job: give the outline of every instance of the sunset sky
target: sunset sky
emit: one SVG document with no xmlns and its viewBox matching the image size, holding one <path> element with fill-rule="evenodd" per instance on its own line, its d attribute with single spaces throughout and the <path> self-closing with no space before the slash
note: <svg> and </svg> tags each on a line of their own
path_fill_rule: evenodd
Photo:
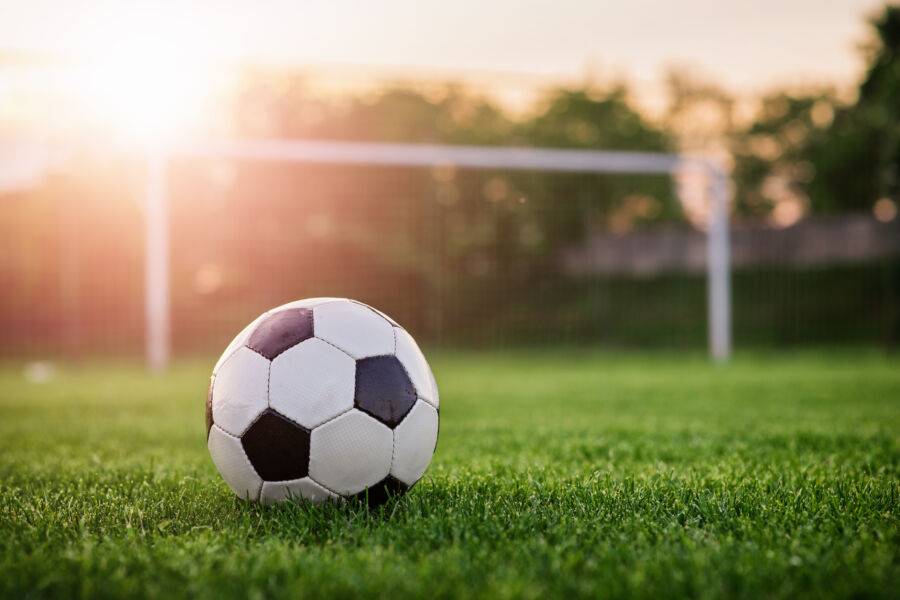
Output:
<svg viewBox="0 0 900 600">
<path fill-rule="evenodd" d="M 569 0 L 536 1 L 518 0 L 456 0 L 452 2 L 334 0 L 329 2 L 205 0 L 154 2 L 111 0 L 1 0 L 0 5 L 0 50 L 25 50 L 64 56 L 115 53 L 120 46 L 138 41 L 165 46 L 172 53 L 228 60 L 254 59 L 306 65 L 340 65 L 428 73 L 477 71 L 509 76 L 562 77 L 625 75 L 639 83 L 657 80 L 672 64 L 693 65 L 736 92 L 750 92 L 785 83 L 832 83 L 851 86 L 862 70 L 856 47 L 865 37 L 864 19 L 884 3 L 871 0 L 680 0 L 632 0 L 628 2 Z"/>
</svg>

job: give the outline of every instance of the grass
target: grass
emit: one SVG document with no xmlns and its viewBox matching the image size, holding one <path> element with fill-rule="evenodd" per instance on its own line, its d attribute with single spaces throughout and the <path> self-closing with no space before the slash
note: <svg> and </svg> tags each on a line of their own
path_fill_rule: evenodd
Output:
<svg viewBox="0 0 900 600">
<path fill-rule="evenodd" d="M 208 362 L 179 365 L 166 375 L 154 378 L 127 364 L 90 365 L 62 371 L 50 384 L 28 384 L 13 365 L 0 370 L 0 597 L 409 597 L 696 597 L 887 598 L 900 596 L 900 360 L 872 353 L 743 357 L 727 368 L 713 369 L 699 356 L 630 356 L 546 352 L 439 356 L 433 363 L 443 393 L 439 448 L 422 484 L 380 514 L 360 507 L 323 508 L 289 505 L 267 509 L 237 501 L 218 476 L 205 448 L 203 411 Z"/>
</svg>

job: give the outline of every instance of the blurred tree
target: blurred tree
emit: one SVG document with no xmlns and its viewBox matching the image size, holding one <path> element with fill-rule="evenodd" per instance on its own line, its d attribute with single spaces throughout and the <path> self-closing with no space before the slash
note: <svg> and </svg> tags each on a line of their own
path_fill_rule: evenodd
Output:
<svg viewBox="0 0 900 600">
<path fill-rule="evenodd" d="M 522 138 L 530 145 L 542 147 L 631 150 L 664 150 L 669 146 L 664 132 L 649 125 L 637 111 L 630 105 L 627 88 L 621 83 L 606 92 L 597 92 L 586 89 L 561 89 L 550 92 L 545 100 L 544 105 L 533 118 L 525 122 L 520 129 Z"/>
<path fill-rule="evenodd" d="M 627 230 L 640 223 L 670 218 L 681 211 L 673 199 L 668 178 L 616 176 L 572 175 L 557 174 L 543 177 L 528 176 L 528 185 L 531 189 L 522 190 L 525 195 L 549 204 L 540 208 L 547 213 L 541 220 L 544 231 L 542 237 L 552 247 L 562 240 L 576 240 L 582 238 L 592 225 L 610 226 L 618 230 Z M 550 92 L 534 116 L 520 124 L 517 138 L 526 146 L 544 147 L 662 152 L 671 150 L 671 141 L 664 131 L 649 124 L 629 102 L 628 91 L 624 84 L 618 84 L 606 91 L 583 89 L 559 89 Z"/>
<path fill-rule="evenodd" d="M 338 96 L 326 94 L 307 83 L 302 75 L 259 69 L 246 70 L 232 99 L 233 133 L 236 137 L 271 137 L 390 142 L 501 145 L 510 143 L 514 124 L 503 111 L 488 99 L 470 93 L 458 85 L 449 84 L 427 95 L 415 88 L 389 87 L 373 93 L 361 93 Z"/>
<path fill-rule="evenodd" d="M 736 102 L 734 97 L 714 82 L 685 67 L 671 69 L 666 76 L 668 104 L 664 118 L 665 128 L 675 140 L 678 148 L 684 152 L 694 152 L 713 153 L 720 151 L 727 152 L 727 141 L 736 130 L 735 117 Z"/>
<path fill-rule="evenodd" d="M 860 87 L 856 104 L 837 111 L 826 138 L 812 145 L 810 156 L 817 173 L 809 189 L 817 210 L 833 211 L 842 210 L 869 210 L 874 202 L 881 197 L 897 199 L 900 191 L 900 5 L 886 6 L 882 13 L 870 22 L 874 31 L 873 39 L 864 49 L 868 65 L 866 76 Z"/>
<path fill-rule="evenodd" d="M 817 149 L 828 142 L 833 117 L 840 104 L 831 91 L 824 90 L 799 96 L 777 91 L 763 98 L 755 119 L 750 125 L 731 134 L 731 150 L 734 161 L 733 179 L 736 185 L 735 211 L 740 215 L 772 218 L 778 225 L 789 225 L 798 220 L 811 209 L 807 193 L 817 170 L 812 158 Z"/>
<path fill-rule="evenodd" d="M 887 6 L 880 15 L 872 20 L 873 39 L 864 49 L 868 68 L 854 104 L 842 103 L 832 90 L 827 89 L 801 94 L 777 92 L 765 97 L 752 123 L 731 135 L 732 153 L 735 159 L 734 179 L 737 187 L 736 210 L 739 214 L 771 217 L 777 224 L 788 225 L 808 212 L 868 211 L 880 197 L 897 198 L 900 191 L 900 6 Z"/>
</svg>

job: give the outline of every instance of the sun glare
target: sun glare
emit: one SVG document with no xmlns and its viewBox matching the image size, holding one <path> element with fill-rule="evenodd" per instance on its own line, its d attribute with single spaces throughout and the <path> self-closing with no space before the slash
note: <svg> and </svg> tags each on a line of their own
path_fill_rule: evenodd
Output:
<svg viewBox="0 0 900 600">
<path fill-rule="evenodd" d="M 181 134 L 198 125 L 214 90 L 213 71 L 185 48 L 161 48 L 155 44 L 132 43 L 118 44 L 115 50 L 91 57 L 75 68 L 72 84 L 75 94 L 92 119 L 118 141 L 129 144 L 151 144 Z"/>
</svg>

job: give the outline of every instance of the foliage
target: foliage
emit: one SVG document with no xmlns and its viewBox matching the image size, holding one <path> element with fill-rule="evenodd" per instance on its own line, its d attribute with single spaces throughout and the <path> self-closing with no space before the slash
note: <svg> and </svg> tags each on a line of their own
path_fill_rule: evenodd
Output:
<svg viewBox="0 0 900 600">
<path fill-rule="evenodd" d="M 859 88 L 856 103 L 844 104 L 829 90 L 798 94 L 779 91 L 764 98 L 760 109 L 750 126 L 731 135 L 736 163 L 737 208 L 740 213 L 765 216 L 778 202 L 801 202 L 804 210 L 819 213 L 858 211 L 868 211 L 876 200 L 885 197 L 897 199 L 900 195 L 900 6 L 886 6 L 881 14 L 871 21 L 873 39 L 865 51 L 867 73 Z"/>
<path fill-rule="evenodd" d="M 739 214 L 760 217 L 767 216 L 779 203 L 796 202 L 799 215 L 809 210 L 807 195 L 811 182 L 822 180 L 824 174 L 817 170 L 811 156 L 817 147 L 829 142 L 831 134 L 829 130 L 834 113 L 841 106 L 831 93 L 826 91 L 797 97 L 780 91 L 761 99 L 761 107 L 754 121 L 747 129 L 732 137 L 732 150 L 735 161 L 734 177 L 737 191 L 736 208 Z M 811 196 L 816 209 L 825 201 L 821 194 L 816 193 Z"/>
<path fill-rule="evenodd" d="M 828 136 L 818 144 L 812 144 L 811 159 L 818 175 L 811 186 L 810 193 L 817 203 L 817 209 L 825 211 L 844 210 L 868 210 L 877 199 L 887 197 L 900 202 L 900 6 L 887 6 L 879 17 L 870 22 L 876 37 L 866 52 L 868 65 L 866 77 L 860 86 L 857 104 L 837 112 Z"/>
</svg>

